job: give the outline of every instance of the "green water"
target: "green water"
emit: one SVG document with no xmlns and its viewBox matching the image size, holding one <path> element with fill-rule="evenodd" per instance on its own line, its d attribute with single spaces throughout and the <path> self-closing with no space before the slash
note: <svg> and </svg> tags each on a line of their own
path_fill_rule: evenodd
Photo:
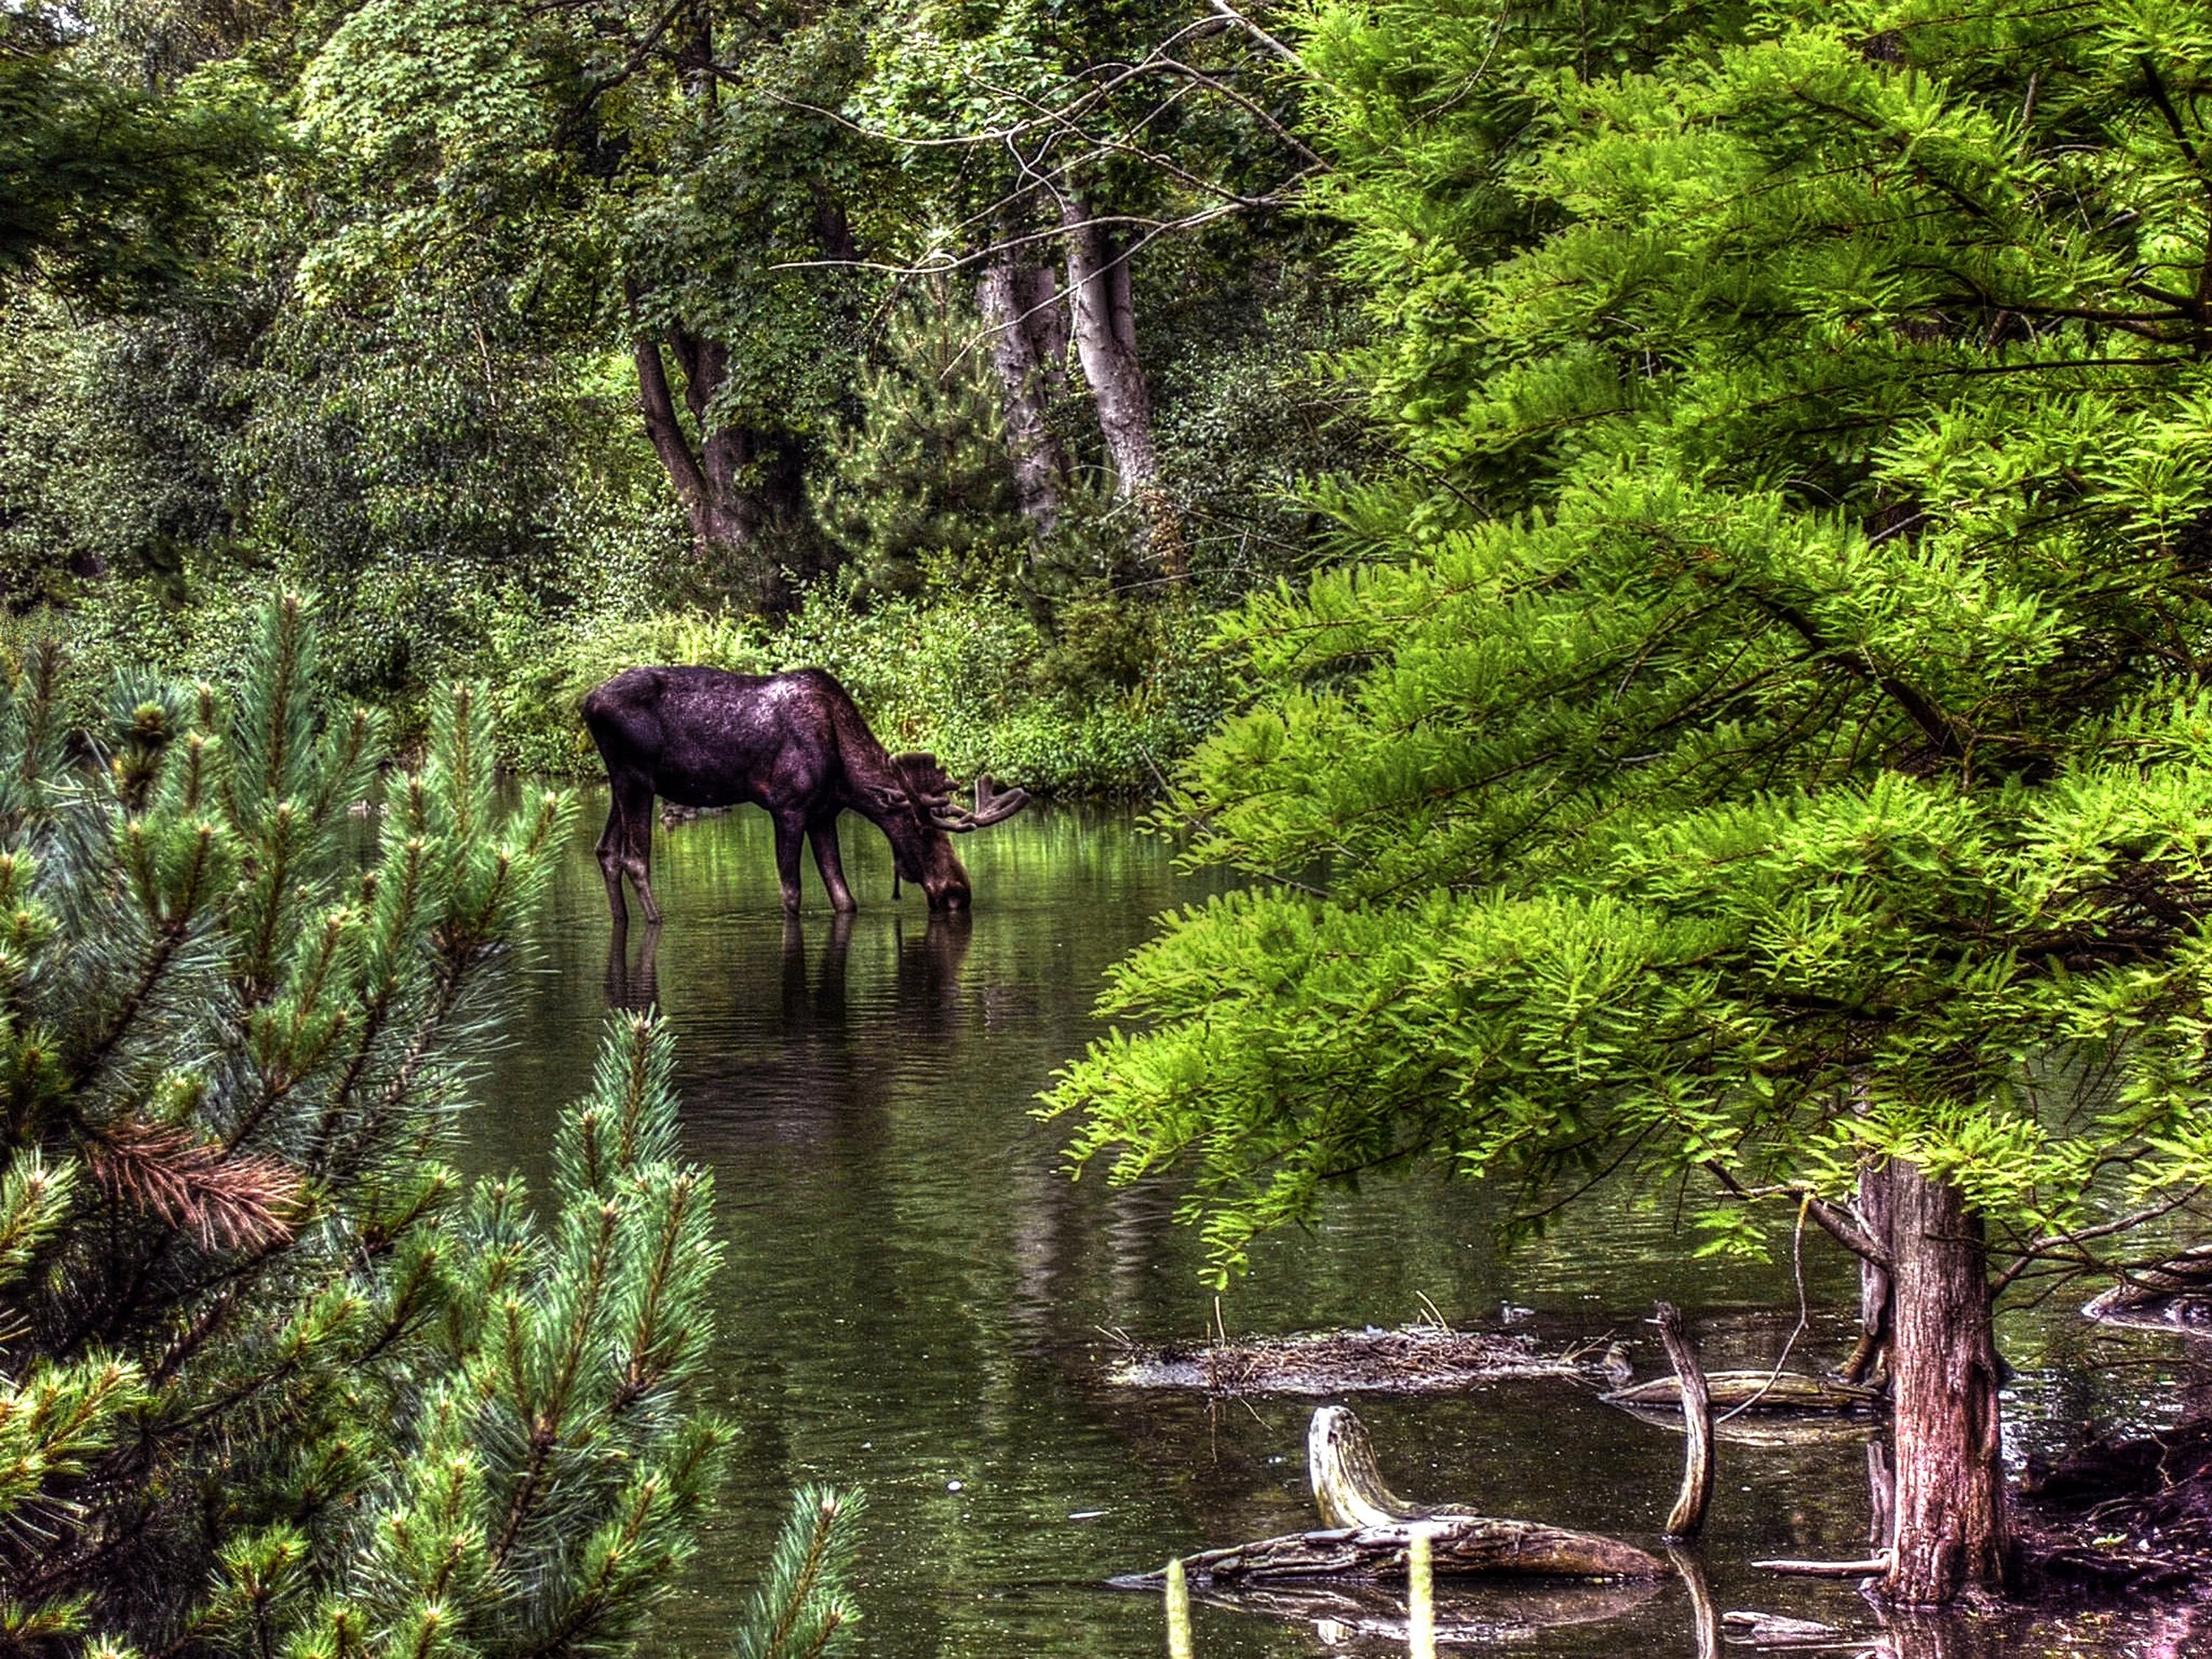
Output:
<svg viewBox="0 0 2212 1659">
<path fill-rule="evenodd" d="M 1114 813 L 1035 810 L 963 845 L 978 898 L 969 918 L 931 923 L 915 893 L 896 904 L 881 838 L 848 819 L 844 854 L 863 913 L 836 924 L 807 871 L 808 911 L 795 929 L 781 918 L 764 816 L 749 811 L 686 826 L 658 842 L 655 882 L 669 917 L 647 962 L 641 928 L 613 958 L 587 800 L 507 1024 L 508 1046 L 486 1070 L 473 1156 L 540 1173 L 560 1103 L 584 1079 L 608 1007 L 658 1000 L 678 1032 L 687 1151 L 715 1171 L 726 1251 L 714 1394 L 740 1433 L 724 1512 L 663 1626 L 671 1649 L 721 1652 L 793 1484 L 819 1479 L 866 1488 L 863 1653 L 891 1656 L 1152 1655 L 1163 1650 L 1158 1601 L 1099 1586 L 1176 1553 L 1312 1525 L 1302 1448 L 1310 1401 L 1227 1402 L 1110 1389 L 1099 1378 L 1117 1343 L 1199 1336 L 1218 1316 L 1194 1237 L 1173 1223 L 1174 1193 L 1066 1178 L 1063 1128 L 1030 1117 L 1035 1095 L 1090 1036 L 1103 969 L 1208 884 L 1173 872 L 1168 849 Z M 1671 1194 L 1602 1194 L 1571 1209 L 1548 1240 L 1502 1259 L 1484 1194 L 1419 1175 L 1343 1199 L 1315 1231 L 1269 1241 L 1218 1313 L 1232 1334 L 1409 1321 L 1426 1297 L 1456 1324 L 1490 1328 L 1510 1300 L 1547 1350 L 1613 1331 L 1632 1340 L 1642 1375 L 1662 1364 L 1644 1317 L 1665 1296 L 1692 1315 L 1710 1366 L 1771 1364 L 1800 1315 L 1791 1269 L 1695 1261 L 1674 1229 Z M 1407 1495 L 1611 1533 L 1650 1546 L 1679 1477 L 1680 1443 L 1565 1383 L 1501 1384 L 1446 1400 L 1358 1402 L 1394 1485 Z M 1747 1568 L 1756 1555 L 1855 1557 L 1866 1547 L 1865 1447 L 1851 1441 L 1775 1449 L 1724 1445 L 1705 1559 L 1718 1605 L 1864 1620 L 1850 1587 L 1778 1582 Z M 2157 1416 L 2176 1357 L 2091 1333 L 2072 1313 L 2077 1298 L 2008 1323 L 2019 1448 L 2078 1420 Z M 1519 1655 L 1693 1654 L 1687 1595 L 1676 1583 L 1652 1591 L 1474 1598 L 1459 1608 Z M 1910 1654 L 2209 1653 L 2180 1612 L 1996 1632 L 1947 1627 Z M 1202 1659 L 1361 1650 L 1313 1620 L 1200 1606 L 1195 1635 Z M 1855 1276 L 1817 1237 L 1805 1246 L 1810 1328 L 1797 1350 L 1820 1363 L 1845 1348 Z"/>
</svg>

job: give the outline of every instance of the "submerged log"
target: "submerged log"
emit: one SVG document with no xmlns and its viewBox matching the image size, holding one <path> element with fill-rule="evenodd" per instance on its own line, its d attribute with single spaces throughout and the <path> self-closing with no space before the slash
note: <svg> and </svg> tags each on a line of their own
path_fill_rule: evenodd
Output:
<svg viewBox="0 0 2212 1659">
<path fill-rule="evenodd" d="M 1609 1621 L 1627 1616 L 1662 1592 L 1661 1581 L 1648 1579 L 1583 1582 L 1497 1578 L 1442 1582 L 1437 1588 L 1434 1634 L 1442 1647 L 1484 1646 L 1527 1641 L 1549 1629 Z M 1319 1640 L 1332 1650 L 1354 1643 L 1386 1644 L 1402 1652 L 1411 1633 L 1405 1600 L 1395 1584 L 1344 1582 L 1201 1588 L 1198 1596 L 1209 1606 L 1311 1626 Z"/>
<path fill-rule="evenodd" d="M 1316 1579 L 1401 1580 L 1407 1571 L 1411 1529 L 1419 1524 L 1430 1533 L 1435 1574 L 1439 1577 L 1512 1574 L 1586 1578 L 1657 1578 L 1668 1570 L 1643 1549 L 1607 1538 L 1515 1519 L 1477 1516 L 1448 1507 L 1418 1504 L 1400 1498 L 1383 1483 L 1366 1430 L 1347 1407 L 1327 1407 L 1316 1411 L 1309 1432 L 1310 1476 L 1324 1528 L 1197 1553 L 1184 1558 L 1184 1569 L 1194 1586 L 1265 1585 Z M 1164 1582 L 1161 1572 L 1115 1581 L 1120 1585 L 1150 1588 Z"/>
<path fill-rule="evenodd" d="M 1717 1410 L 1744 1408 L 1751 1411 L 1873 1413 L 1881 1408 L 1881 1395 L 1872 1388 L 1798 1373 L 1766 1370 L 1730 1370 L 1706 1373 L 1705 1380 L 1711 1406 Z M 1682 1387 L 1679 1378 L 1668 1376 L 1614 1390 L 1600 1397 L 1607 1403 L 1633 1408 L 1680 1408 Z"/>
<path fill-rule="evenodd" d="M 1505 1574 L 1575 1578 L 1651 1578 L 1663 1576 L 1666 1569 L 1647 1553 L 1617 1540 L 1528 1522 L 1439 1512 L 1429 1522 L 1435 1574 L 1440 1577 Z M 1310 1580 L 1401 1581 L 1407 1573 L 1410 1527 L 1401 1525 L 1381 1528 L 1344 1528 L 1293 1534 L 1197 1553 L 1183 1558 L 1192 1583 L 1209 1587 L 1296 1583 Z M 1115 1581 L 1119 1586 L 1155 1588 L 1163 1576 L 1154 1572 Z"/>
<path fill-rule="evenodd" d="M 1881 1420 L 1874 1413 L 1856 1412 L 1770 1412 L 1753 1410 L 1731 1415 L 1716 1414 L 1713 1437 L 1718 1443 L 1771 1450 L 1815 1445 L 1867 1442 L 1880 1436 Z M 1678 1406 L 1654 1407 L 1627 1406 L 1620 1407 L 1626 1414 L 1657 1429 L 1680 1435 L 1686 1431 L 1686 1417 Z"/>
<path fill-rule="evenodd" d="M 2104 1323 L 2135 1328 L 2212 1332 L 2212 1244 L 2199 1244 L 2185 1250 L 2161 1264 L 2131 1273 L 2126 1280 L 2093 1298 L 2081 1310 L 2087 1317 Z"/>
<path fill-rule="evenodd" d="M 1308 1397 L 1360 1393 L 1407 1395 L 1457 1391 L 1497 1378 L 1550 1377 L 1595 1379 L 1605 1375 L 1601 1363 L 1540 1355 L 1527 1338 L 1453 1330 L 1432 1325 L 1310 1333 L 1230 1343 L 1175 1346 L 1132 1351 L 1109 1368 L 1108 1381 L 1118 1386 L 1144 1389 L 1187 1389 L 1227 1395 L 1281 1395 Z"/>
</svg>

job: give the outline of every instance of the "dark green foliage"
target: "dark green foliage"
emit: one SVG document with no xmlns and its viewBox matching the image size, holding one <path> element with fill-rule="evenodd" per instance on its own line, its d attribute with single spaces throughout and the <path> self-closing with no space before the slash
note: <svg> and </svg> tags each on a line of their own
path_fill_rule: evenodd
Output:
<svg viewBox="0 0 2212 1659">
<path fill-rule="evenodd" d="M 202 88 L 198 98 L 162 97 L 132 92 L 76 70 L 64 58 L 69 27 L 58 14 L 13 8 L 0 11 L 0 283 L 30 274 L 54 293 L 104 306 L 138 302 L 195 271 L 205 254 L 209 214 L 228 179 L 266 153 L 271 135 L 245 103 L 224 96 L 219 81 Z"/>
<path fill-rule="evenodd" d="M 866 1506 L 858 1494 L 842 1494 L 825 1487 L 810 1486 L 798 1491 L 735 1649 L 738 1659 L 818 1659 L 849 1650 L 860 1614 L 848 1590 L 848 1580 L 855 1528 Z"/>
<path fill-rule="evenodd" d="M 723 1431 L 685 1402 L 708 1338 L 703 1289 L 714 1266 L 708 1176 L 676 1159 L 667 1036 L 643 1021 L 616 1025 L 591 1089 L 566 1117 L 542 1220 L 514 1181 L 465 1184 L 446 1162 L 471 1035 L 489 1016 L 489 971 L 544 878 L 565 811 L 550 795 L 512 812 L 499 804 L 481 695 L 460 690 L 441 700 L 420 770 L 392 777 L 365 859 L 352 811 L 370 785 L 374 722 L 325 708 L 301 605 L 288 598 L 269 612 L 233 690 L 121 688 L 96 769 L 66 761 L 53 657 L 27 659 L 0 706 L 0 1059 L 7 1162 L 0 1173 L 0 1401 L 8 1473 L 0 1485 L 0 1614 L 20 1641 L 53 1644 L 92 1630 L 175 1653 L 591 1652 L 619 1644 L 683 1559 Z"/>
<path fill-rule="evenodd" d="M 2212 884 L 2212 758 L 2205 714 L 2208 332 L 2204 18 L 2188 8 L 1951 9 L 1910 3 L 1534 15 L 1479 5 L 1324 9 L 1308 38 L 1352 268 L 1375 289 L 1376 335 L 1355 362 L 1409 469 L 1336 491 L 1345 569 L 1254 601 L 1224 630 L 1262 690 L 1181 775 L 1199 857 L 1287 879 L 1190 912 L 1118 972 L 1108 1006 L 1139 1026 L 1094 1048 L 1054 1096 L 1125 1176 L 1187 1159 L 1223 1266 L 1239 1263 L 1253 1229 L 1308 1214 L 1327 1182 L 1424 1158 L 1528 1183 L 1536 1206 L 1616 1169 L 1711 1195 L 1720 1180 L 1844 1197 L 1866 1158 L 1901 1157 L 1964 1191 L 1998 1246 L 2066 1269 L 2099 1265 L 2078 1231 L 2112 1205 L 2185 1200 L 2212 1176 L 2205 917 Z M 1718 1243 L 1756 1244 L 1746 1212 L 1722 1200 L 1703 1207 Z"/>
<path fill-rule="evenodd" d="M 95 0 L 15 58 L 48 137 L 68 110 L 104 112 L 103 143 L 161 140 L 158 202 L 94 144 L 38 199 L 111 240 L 80 270 L 49 250 L 43 283 L 13 285 L 0 351 L 0 592 L 9 637 L 63 636 L 80 659 L 200 676 L 234 659 L 250 630 L 251 595 L 279 580 L 318 595 L 331 684 L 396 714 L 395 738 L 419 736 L 430 686 L 454 674 L 544 678 L 662 615 L 793 608 L 854 567 L 863 592 L 951 617 L 1012 603 L 1043 633 L 1038 738 L 1062 776 L 1123 775 L 1138 754 L 1099 758 L 1110 705 L 1146 680 L 1188 668 L 1139 658 L 1182 627 L 1144 616 L 1158 576 L 1139 545 L 1150 507 L 1116 499 L 1085 379 L 1064 345 L 1042 375 L 1072 472 L 1059 532 L 1039 544 L 1013 508 L 999 383 L 975 328 L 972 264 L 916 281 L 886 266 L 922 252 L 999 163 L 960 148 L 899 155 L 854 125 L 927 96 L 946 69 L 938 47 L 975 42 L 1055 84 L 1089 51 L 1136 51 L 1189 21 L 1146 6 L 967 17 L 706 6 L 679 20 L 617 0 L 560 8 L 401 0 L 329 9 L 231 0 Z M 1202 602 L 1235 598 L 1255 577 L 1302 565 L 1313 515 L 1283 492 L 1343 448 L 1304 362 L 1340 331 L 1326 301 L 1302 301 L 1324 233 L 1233 213 L 1140 249 L 1137 299 L 1167 495 L 1187 507 Z M 1157 64 L 1094 112 L 1107 128 L 1162 105 L 1150 133 L 1169 170 L 1127 156 L 1084 173 L 1120 207 L 1165 213 L 1215 200 L 1175 167 L 1257 189 L 1277 179 L 1295 77 L 1264 68 L 1243 37 L 1214 30 L 1188 43 L 1194 60 L 1250 85 L 1218 104 Z M 660 353 L 681 441 L 725 473 L 712 536 L 641 417 L 640 338 Z M 554 700 L 503 685 L 503 702 L 532 710 L 508 755 L 568 765 L 574 730 L 546 731 Z M 149 313 L 118 322 L 70 307 L 59 295 L 121 300 L 131 260 L 195 280 L 132 288 Z M 283 125 L 284 143 L 219 153 L 178 134 L 224 135 L 237 109 Z M 1003 113 L 1005 88 L 972 106 L 936 108 L 932 131 Z M 1031 250 L 1040 268 L 1065 254 L 1048 237 Z"/>
</svg>

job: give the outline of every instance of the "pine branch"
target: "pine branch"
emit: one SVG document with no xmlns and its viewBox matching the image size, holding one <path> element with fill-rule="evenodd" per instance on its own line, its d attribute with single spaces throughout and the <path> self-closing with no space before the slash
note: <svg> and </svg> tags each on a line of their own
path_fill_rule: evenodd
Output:
<svg viewBox="0 0 2212 1659">
<path fill-rule="evenodd" d="M 302 1188 L 299 1173 L 270 1158 L 233 1156 L 178 1127 L 129 1122 L 97 1130 L 86 1148 L 86 1163 L 94 1179 L 112 1198 L 137 1205 L 171 1226 L 192 1232 L 203 1248 L 258 1249 L 289 1240 Z"/>
<path fill-rule="evenodd" d="M 843 1650 L 860 1616 L 848 1588 L 851 1558 L 856 1540 L 857 1522 L 866 1505 L 861 1493 L 809 1486 L 794 1493 L 790 1511 L 736 1643 L 738 1659 L 817 1659 Z"/>
</svg>

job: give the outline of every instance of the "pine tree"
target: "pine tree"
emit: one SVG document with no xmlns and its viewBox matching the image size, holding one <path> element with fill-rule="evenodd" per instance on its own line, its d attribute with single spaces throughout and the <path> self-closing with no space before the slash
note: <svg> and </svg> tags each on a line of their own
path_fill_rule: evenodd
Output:
<svg viewBox="0 0 2212 1659">
<path fill-rule="evenodd" d="M 874 590 L 894 594 L 917 594 L 927 578 L 978 585 L 1010 580 L 1019 574 L 1030 539 L 1016 501 L 1003 424 L 979 322 L 961 317 L 938 296 L 925 295 L 896 313 L 885 347 L 886 361 L 862 370 L 859 383 L 861 420 L 831 451 L 829 465 L 812 490 L 815 509 L 826 533 Z"/>
<path fill-rule="evenodd" d="M 389 779 L 374 848 L 363 856 L 350 812 L 371 786 L 375 722 L 325 710 L 304 605 L 289 596 L 272 607 L 234 693 L 125 686 L 89 764 L 70 753 L 53 654 L 33 655 L 0 702 L 0 1640 L 12 1649 L 313 1656 L 604 1653 L 633 1634 L 685 1556 L 726 1431 L 690 1399 L 709 1334 L 711 1178 L 678 1157 L 668 1033 L 644 1018 L 613 1024 L 589 1090 L 562 1119 L 550 1201 L 535 1204 L 517 1180 L 464 1182 L 447 1161 L 473 1039 L 495 1010 L 493 968 L 544 879 L 567 812 L 551 795 L 509 812 L 495 795 L 482 697 L 462 689 L 442 699 L 421 768 Z"/>
<path fill-rule="evenodd" d="M 2186 5 L 1955 8 L 1914 1 L 1526 12 L 1460 1 L 1322 7 L 1306 41 L 1352 270 L 1370 284 L 1379 327 L 1358 368 L 1409 463 L 1401 477 L 1339 487 L 1346 568 L 1257 601 L 1229 629 L 1262 691 L 1187 768 L 1178 811 L 1206 826 L 1196 855 L 1284 878 L 1187 912 L 1117 973 L 1111 1009 L 1146 1025 L 1097 1044 L 1055 1096 L 1124 1177 L 1188 1160 L 1220 1263 L 1235 1268 L 1255 1229 L 1309 1213 L 1326 1184 L 1425 1158 L 1526 1187 L 1533 1212 L 1607 1176 L 1707 1197 L 1701 1219 L 1718 1247 L 1759 1248 L 1770 1219 L 1817 1223 L 1868 1262 L 1868 1353 L 1886 1352 L 1898 1425 L 1889 1595 L 1922 1603 L 2003 1578 L 2008 1555 L 1992 1304 L 2022 1278 L 2107 1270 L 2131 1229 L 2201 1209 L 2212 1170 L 2212 707 L 2204 687 L 2212 620 L 2212 186 L 2204 114 L 2212 24 Z"/>
</svg>

